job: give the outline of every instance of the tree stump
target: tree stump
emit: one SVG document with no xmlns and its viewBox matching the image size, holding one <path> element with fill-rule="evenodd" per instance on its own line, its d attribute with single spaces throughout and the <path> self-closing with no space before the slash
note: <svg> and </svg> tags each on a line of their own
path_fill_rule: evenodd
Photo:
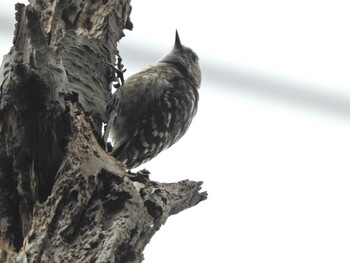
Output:
<svg viewBox="0 0 350 263">
<path fill-rule="evenodd" d="M 130 0 L 72 0 L 56 1 L 31 0 L 28 5 L 16 4 L 16 26 L 12 49 L 3 59 L 0 72 L 0 262 L 141 262 L 143 258 L 142 251 L 153 235 L 170 216 L 195 205 L 206 198 L 206 192 L 200 192 L 202 183 L 187 180 L 175 183 L 160 183 L 151 181 L 147 171 L 132 173 L 125 170 L 123 165 L 106 152 L 101 127 L 108 121 L 107 110 L 111 102 L 111 83 L 122 82 L 123 67 L 115 44 L 122 38 L 124 29 L 132 29 Z"/>
</svg>

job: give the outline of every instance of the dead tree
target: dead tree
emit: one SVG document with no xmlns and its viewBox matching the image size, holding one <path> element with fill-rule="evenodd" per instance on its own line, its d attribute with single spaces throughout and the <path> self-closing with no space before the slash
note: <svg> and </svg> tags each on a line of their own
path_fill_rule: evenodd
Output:
<svg viewBox="0 0 350 263">
<path fill-rule="evenodd" d="M 153 235 L 170 216 L 195 205 L 206 198 L 206 193 L 200 193 L 201 183 L 187 180 L 175 183 L 158 183 L 150 180 L 146 172 L 130 173 L 104 150 L 101 128 L 107 121 L 107 108 L 111 101 L 111 83 L 121 78 L 122 67 L 116 46 L 117 41 L 123 37 L 123 29 L 132 29 L 130 0 L 30 0 L 29 5 L 17 4 L 16 25 L 12 48 L 4 58 L 1 66 L 0 89 L 0 262 L 141 262 L 143 258 L 142 251 Z"/>
</svg>

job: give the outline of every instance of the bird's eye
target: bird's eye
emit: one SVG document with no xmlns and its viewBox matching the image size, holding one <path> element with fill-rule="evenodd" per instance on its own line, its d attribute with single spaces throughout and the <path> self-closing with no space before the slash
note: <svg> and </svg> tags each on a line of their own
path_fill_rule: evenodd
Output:
<svg viewBox="0 0 350 263">
<path fill-rule="evenodd" d="M 191 57 L 192 61 L 196 62 L 198 58 L 197 57 L 196 55 L 192 54 Z"/>
</svg>

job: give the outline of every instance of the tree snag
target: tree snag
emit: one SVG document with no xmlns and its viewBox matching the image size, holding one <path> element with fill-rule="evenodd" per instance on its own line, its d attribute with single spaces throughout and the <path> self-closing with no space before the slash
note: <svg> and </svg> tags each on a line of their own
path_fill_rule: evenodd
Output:
<svg viewBox="0 0 350 263">
<path fill-rule="evenodd" d="M 129 18 L 131 10 L 130 0 L 72 0 L 56 1 L 30 0 L 28 6 L 16 4 L 16 28 L 11 51 L 3 58 L 0 73 L 0 262 L 141 262 L 143 258 L 142 251 L 153 235 L 170 216 L 195 205 L 206 198 L 206 193 L 200 192 L 202 182 L 184 181 L 173 183 L 158 183 L 150 180 L 148 171 L 140 171 L 134 174 L 126 171 L 121 164 L 104 150 L 102 127 L 107 121 L 107 109 L 111 102 L 111 82 L 121 81 L 122 63 L 115 45 L 123 36 L 123 29 L 133 29 Z"/>
</svg>

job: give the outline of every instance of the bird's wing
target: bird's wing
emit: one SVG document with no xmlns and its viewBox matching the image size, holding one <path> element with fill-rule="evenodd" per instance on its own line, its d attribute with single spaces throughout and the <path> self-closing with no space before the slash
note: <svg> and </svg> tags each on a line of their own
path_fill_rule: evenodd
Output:
<svg viewBox="0 0 350 263">
<path fill-rule="evenodd" d="M 113 155 L 120 160 L 126 163 L 130 167 L 135 167 L 148 160 L 152 159 L 163 150 L 169 147 L 182 137 L 190 124 L 192 119 L 195 114 L 197 109 L 198 93 L 195 87 L 188 84 L 184 79 L 176 77 L 172 79 L 168 79 L 169 83 L 163 86 L 162 91 L 157 94 L 152 94 L 152 98 L 143 97 L 148 100 L 147 106 L 144 107 L 142 112 L 136 122 L 131 124 L 132 128 L 130 131 L 120 136 L 123 140 L 119 147 L 116 147 Z M 124 121 L 124 125 L 130 125 L 130 118 L 124 119 L 121 115 L 119 121 Z M 134 104 L 134 113 L 138 104 Z M 128 113 L 132 116 L 132 111 Z M 164 78 L 161 83 L 164 83 Z"/>
<path fill-rule="evenodd" d="M 166 74 L 161 70 L 157 67 L 152 67 L 144 71 L 134 75 L 128 79 L 127 83 L 120 89 L 122 98 L 121 105 L 122 110 L 121 115 L 125 115 L 132 116 L 134 120 L 138 120 L 142 119 L 144 114 L 148 111 L 150 107 L 153 107 L 153 104 L 158 102 L 160 98 L 166 89 L 172 87 L 172 83 L 171 79 L 174 77 L 169 74 Z M 174 69 L 174 74 L 178 73 Z"/>
<path fill-rule="evenodd" d="M 171 80 L 178 72 L 174 69 L 173 74 L 166 73 L 158 67 L 151 67 L 130 77 L 129 77 L 125 83 L 117 92 L 120 92 L 120 111 L 114 121 L 115 128 L 111 135 L 113 142 L 114 148 L 118 148 L 128 140 L 130 136 L 133 136 L 134 131 L 147 114 L 157 105 L 164 92 L 173 85 Z"/>
</svg>

